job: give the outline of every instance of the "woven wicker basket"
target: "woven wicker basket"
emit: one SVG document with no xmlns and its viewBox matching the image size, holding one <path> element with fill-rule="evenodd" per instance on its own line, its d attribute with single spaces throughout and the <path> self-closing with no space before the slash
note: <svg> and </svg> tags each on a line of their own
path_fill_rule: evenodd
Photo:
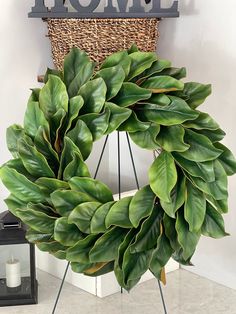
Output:
<svg viewBox="0 0 236 314">
<path fill-rule="evenodd" d="M 103 19 L 52 19 L 47 19 L 48 29 L 48 35 L 51 41 L 53 60 L 56 68 L 61 68 L 64 57 L 72 47 L 78 47 L 86 51 L 94 61 L 99 63 L 108 55 L 116 51 L 129 48 L 135 42 L 141 51 L 155 51 L 159 34 L 158 31 L 158 26 L 159 20 L 155 18 L 147 19 L 148 18 Z"/>
</svg>

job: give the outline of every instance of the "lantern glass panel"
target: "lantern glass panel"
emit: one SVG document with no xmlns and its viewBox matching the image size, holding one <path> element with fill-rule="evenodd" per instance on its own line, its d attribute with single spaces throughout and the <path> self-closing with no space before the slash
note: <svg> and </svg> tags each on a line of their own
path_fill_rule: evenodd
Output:
<svg viewBox="0 0 236 314">
<path fill-rule="evenodd" d="M 32 295 L 31 275 L 30 262 L 30 248 L 29 244 L 25 243 L 23 244 L 1 245 L 0 248 L 0 300 L 3 299 L 21 298 L 26 298 Z"/>
</svg>

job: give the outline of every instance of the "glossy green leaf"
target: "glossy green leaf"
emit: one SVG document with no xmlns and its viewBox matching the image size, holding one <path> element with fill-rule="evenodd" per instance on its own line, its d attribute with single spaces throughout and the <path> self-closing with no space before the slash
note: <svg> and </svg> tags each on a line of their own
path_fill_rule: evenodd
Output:
<svg viewBox="0 0 236 314">
<path fill-rule="evenodd" d="M 180 152 L 182 152 L 188 150 L 190 146 L 184 142 L 184 136 L 185 132 L 183 127 L 178 125 L 177 126 L 161 127 L 160 131 L 157 136 L 156 140 L 159 145 L 165 150 L 169 152 L 175 151 Z"/>
<path fill-rule="evenodd" d="M 68 223 L 68 219 L 64 217 L 60 217 L 62 218 L 58 218 L 55 223 L 54 233 L 54 237 L 56 241 L 65 246 L 72 246 L 76 244 L 77 242 L 83 238 L 83 235 L 79 230 L 74 224 L 70 224 Z"/>
<path fill-rule="evenodd" d="M 68 136 L 79 149 L 82 155 L 84 160 L 86 160 L 90 154 L 92 149 L 93 143 L 93 138 L 91 133 L 89 129 L 86 125 L 82 120 L 78 120 L 75 126 L 71 131 L 67 133 L 67 138 Z"/>
<path fill-rule="evenodd" d="M 94 266 L 96 264 L 92 263 L 89 263 L 83 264 L 79 262 L 79 263 L 77 262 L 73 262 L 70 264 L 71 266 L 72 271 L 78 273 L 82 273 L 86 270 Z"/>
<path fill-rule="evenodd" d="M 179 154 L 186 159 L 191 160 L 197 162 L 203 162 L 213 160 L 220 156 L 222 152 L 222 150 L 215 148 L 209 139 L 206 137 L 193 131 L 185 129 L 185 136 L 184 138 L 186 143 L 190 145 L 190 148 L 186 151 Z"/>
<path fill-rule="evenodd" d="M 124 228 L 131 228 L 132 226 L 132 224 L 129 218 L 129 207 L 132 197 L 130 196 L 126 197 L 125 197 L 115 203 L 110 209 L 106 217 L 105 222 L 106 228 L 108 228 L 113 225 L 116 226 L 118 226 Z"/>
<path fill-rule="evenodd" d="M 108 134 L 112 132 L 118 128 L 122 123 L 128 119 L 132 112 L 131 110 L 126 108 L 122 108 L 110 102 L 105 103 L 105 108 L 107 108 L 110 112 L 109 122 L 108 127 L 106 131 L 106 134 Z"/>
<path fill-rule="evenodd" d="M 68 216 L 75 207 L 85 202 L 90 202 L 95 200 L 87 194 L 80 192 L 69 190 L 64 190 L 60 189 L 58 190 L 57 190 L 51 194 L 51 199 L 52 203 L 55 208 L 57 213 L 62 216 L 64 217 L 68 217 Z"/>
<path fill-rule="evenodd" d="M 75 245 L 71 247 L 67 250 L 66 259 L 69 261 L 74 262 L 78 262 L 83 264 L 87 264 L 91 263 L 89 257 L 89 253 L 91 249 L 94 245 L 99 236 L 91 234 L 92 235 L 89 235 L 83 239 L 78 241 Z"/>
<path fill-rule="evenodd" d="M 106 262 L 111 261 L 116 259 L 118 255 L 118 249 L 124 238 L 127 232 L 128 231 L 118 227 L 113 227 L 113 228 L 109 230 L 100 237 L 96 242 L 91 250 L 89 254 L 90 260 L 92 262 Z"/>
<path fill-rule="evenodd" d="M 160 206 L 154 206 L 154 207 L 151 214 L 142 224 L 140 230 L 137 234 L 134 242 L 130 247 L 130 252 L 133 253 L 143 252 L 156 248 L 158 238 L 161 232 L 161 221 L 163 213 L 163 212 Z"/>
<path fill-rule="evenodd" d="M 166 202 L 170 202 L 171 200 L 170 193 L 177 181 L 177 173 L 174 160 L 170 153 L 163 151 L 155 160 L 151 166 L 148 173 L 149 175 L 149 180 L 151 188 L 156 195 L 162 200 Z"/>
<path fill-rule="evenodd" d="M 106 99 L 109 100 L 117 95 L 122 85 L 125 78 L 125 73 L 121 65 L 117 65 L 112 67 L 102 69 L 96 73 L 95 79 L 99 77 L 101 77 L 104 81 L 106 85 L 107 88 Z"/>
<path fill-rule="evenodd" d="M 143 148 L 151 150 L 154 150 L 159 148 L 159 146 L 156 141 L 157 136 L 160 131 L 160 126 L 156 124 L 152 123 L 149 127 L 149 128 L 143 131 L 133 132 L 129 133 L 129 135 L 133 142 L 140 147 Z"/>
<path fill-rule="evenodd" d="M 70 224 L 74 224 L 78 227 L 80 231 L 84 233 L 89 234 L 91 233 L 91 227 L 90 229 L 91 220 L 95 212 L 101 204 L 102 203 L 96 202 L 87 202 L 79 205 L 74 208 L 70 214 L 68 218 L 68 223 Z"/>
<path fill-rule="evenodd" d="M 183 158 L 180 154 L 176 153 L 172 153 L 173 156 L 176 161 L 179 165 L 191 175 L 195 177 L 199 177 L 202 179 L 207 182 L 211 182 L 215 180 L 214 165 L 213 161 L 200 162 L 196 162 Z"/>
<path fill-rule="evenodd" d="M 18 140 L 23 137 L 25 133 L 23 128 L 19 125 L 15 124 L 7 128 L 6 135 L 6 140 L 9 151 L 11 152 L 14 158 L 15 158 L 19 157 L 18 152 Z"/>
<path fill-rule="evenodd" d="M 92 113 L 98 113 L 101 111 L 106 99 L 107 88 L 105 83 L 103 79 L 102 78 L 99 78 L 89 81 L 81 87 L 79 91 L 79 95 L 81 95 L 84 100 L 84 105 L 81 110 L 81 114 Z"/>
<path fill-rule="evenodd" d="M 110 115 L 110 111 L 106 109 L 100 114 L 93 113 L 80 116 L 80 119 L 84 121 L 92 134 L 93 138 L 93 141 L 99 140 L 105 133 L 108 127 L 109 119 Z"/>
<path fill-rule="evenodd" d="M 44 83 L 47 83 L 48 80 L 50 75 L 58 76 L 62 81 L 64 78 L 63 72 L 61 71 L 60 70 L 47 68 L 47 70 L 44 76 Z"/>
<path fill-rule="evenodd" d="M 25 209 L 27 206 L 27 202 L 25 202 L 19 199 L 12 194 L 10 194 L 5 200 L 4 198 L 4 202 L 5 202 L 7 206 L 9 211 L 14 215 L 16 215 L 16 214 L 15 210 L 18 209 Z"/>
<path fill-rule="evenodd" d="M 138 190 L 132 198 L 129 207 L 129 218 L 132 224 L 135 228 L 137 228 L 142 219 L 148 217 L 151 213 L 153 209 L 156 196 L 151 189 L 149 185 L 148 185 Z"/>
<path fill-rule="evenodd" d="M 201 130 L 199 130 L 198 133 L 203 135 L 205 136 L 213 143 L 220 141 L 225 137 L 225 133 L 222 129 L 214 130 L 215 131 L 203 129 Z"/>
<path fill-rule="evenodd" d="M 128 55 L 127 51 L 123 50 L 112 54 L 107 57 L 106 58 L 101 65 L 101 69 L 110 68 L 115 66 L 118 65 L 122 66 L 126 76 L 127 76 L 130 70 L 131 60 Z"/>
<path fill-rule="evenodd" d="M 178 240 L 178 235 L 175 227 L 176 221 L 177 220 L 172 218 L 166 214 L 164 214 L 163 219 L 164 232 L 168 239 L 169 239 L 171 246 L 175 251 L 179 250 L 179 248 L 181 248 L 179 243 Z"/>
<path fill-rule="evenodd" d="M 95 63 L 94 62 L 90 62 L 86 61 L 81 65 L 79 72 L 77 74 L 71 82 L 68 87 L 68 94 L 70 98 L 71 98 L 77 95 L 79 90 L 85 83 L 89 81 L 89 80 L 93 75 L 95 67 Z"/>
<path fill-rule="evenodd" d="M 31 144 L 26 141 L 26 138 L 23 138 L 18 141 L 18 147 L 19 155 L 25 167 L 29 173 L 38 178 L 39 177 L 55 177 L 54 173 L 48 164 L 48 163 L 44 155 L 39 152 L 38 151 L 35 146 L 29 145 Z"/>
<path fill-rule="evenodd" d="M 60 109 L 52 116 L 50 125 L 51 131 L 51 141 L 53 144 L 53 146 L 57 152 L 57 153 L 61 153 L 62 139 L 61 135 L 63 134 L 63 126 L 66 120 L 66 112 L 62 109 Z"/>
<path fill-rule="evenodd" d="M 198 242 L 200 238 L 201 231 L 195 232 L 190 232 L 188 227 L 188 223 L 185 220 L 182 214 L 183 213 L 178 212 L 177 217 L 176 224 L 176 228 L 178 236 L 178 240 L 183 250 L 183 257 L 184 259 L 188 259 L 194 252 L 196 248 Z"/>
<path fill-rule="evenodd" d="M 234 156 L 230 150 L 225 146 L 221 143 L 215 143 L 214 146 L 219 149 L 223 151 L 223 152 L 218 158 L 218 159 L 223 167 L 227 175 L 230 176 L 236 173 L 236 160 Z"/>
<path fill-rule="evenodd" d="M 76 121 L 79 115 L 79 112 L 82 107 L 84 103 L 84 101 L 82 97 L 80 96 L 76 96 L 72 98 L 71 98 L 69 102 L 68 114 L 66 120 L 67 118 L 67 126 L 65 132 L 65 133 L 70 130 L 71 127 L 73 122 Z"/>
<path fill-rule="evenodd" d="M 90 177 L 90 173 L 88 167 L 81 157 L 76 151 L 73 155 L 72 161 L 67 165 L 63 173 L 63 179 L 67 181 L 69 181 L 71 178 L 76 176 L 81 177 Z"/>
<path fill-rule="evenodd" d="M 144 122 L 140 121 L 134 111 L 132 111 L 130 117 L 119 126 L 117 130 L 120 131 L 133 132 L 144 131 L 148 129 L 151 123 L 147 122 Z"/>
<path fill-rule="evenodd" d="M 45 117 L 43 112 L 39 107 L 39 103 L 37 102 L 28 102 L 26 112 L 24 118 L 24 128 L 26 133 L 30 136 L 35 137 L 39 128 L 39 127 L 43 127 L 43 128 L 48 136 L 49 134 L 49 126 L 48 122 Z"/>
<path fill-rule="evenodd" d="M 153 62 L 157 60 L 157 56 L 156 53 L 152 52 L 141 52 L 137 51 L 139 52 L 134 52 L 130 54 L 129 55 L 129 56 L 131 60 L 130 71 L 129 70 L 128 80 L 130 80 L 137 76 L 147 69 L 150 68 L 153 63 Z"/>
<path fill-rule="evenodd" d="M 89 64 L 90 60 L 87 54 L 83 51 L 74 47 L 70 50 L 70 52 L 66 56 L 64 60 L 64 78 L 66 86 L 69 87 L 70 85 L 83 68 L 85 64 Z"/>
<path fill-rule="evenodd" d="M 24 223 L 28 225 L 35 230 L 44 233 L 53 233 L 54 231 L 54 227 L 56 219 L 55 217 L 48 216 L 47 214 L 37 211 L 28 208 L 24 210 L 20 209 L 16 211 L 17 215 Z"/>
<path fill-rule="evenodd" d="M 10 160 L 6 163 L 3 165 L 13 169 L 14 169 L 19 173 L 23 175 L 28 179 L 32 181 L 35 181 L 36 178 L 29 173 L 24 166 L 24 165 L 21 159 L 19 158 L 15 158 Z"/>
<path fill-rule="evenodd" d="M 105 184 L 97 180 L 91 178 L 87 178 L 73 177 L 69 182 L 70 188 L 73 190 L 85 193 L 96 200 L 101 203 L 105 203 L 111 201 L 113 201 L 113 197 L 112 192 Z"/>
<path fill-rule="evenodd" d="M 164 76 L 159 76 L 151 77 L 144 81 L 141 85 L 143 87 L 153 92 L 151 93 L 163 93 L 172 91 L 181 90 L 184 88 L 184 83 L 170 76 L 166 76 L 162 75 Z"/>
<path fill-rule="evenodd" d="M 40 188 L 39 188 L 37 184 L 34 183 L 29 180 L 23 175 L 19 173 L 14 169 L 5 166 L 5 167 L 0 168 L 0 177 L 2 181 L 9 191 L 13 194 L 19 199 L 26 202 L 40 202 L 44 201 L 44 195 Z"/>
<path fill-rule="evenodd" d="M 138 102 L 139 101 L 147 99 L 151 97 L 151 92 L 148 90 L 144 88 L 142 88 L 133 83 L 129 82 L 124 82 L 126 83 L 123 83 L 119 92 L 117 95 L 113 100 L 114 103 L 121 107 L 128 107 Z"/>
<path fill-rule="evenodd" d="M 94 214 L 91 220 L 91 226 L 90 224 L 91 232 L 94 233 L 105 233 L 107 230 L 105 223 L 105 220 L 107 215 L 111 208 L 115 203 L 116 202 L 112 201 L 104 204 L 99 207 Z"/>
<path fill-rule="evenodd" d="M 212 205 L 207 202 L 206 212 L 205 219 L 202 226 L 201 231 L 203 235 L 214 238 L 218 239 L 223 237 L 229 235 L 229 234 L 225 232 L 224 220 L 223 219 L 222 215 L 214 209 Z"/>
<path fill-rule="evenodd" d="M 217 210 L 218 212 L 223 213 L 228 213 L 228 198 L 223 199 L 219 200 L 215 200 L 212 196 L 208 195 L 206 195 L 206 197 L 207 201 L 211 203 Z"/>
<path fill-rule="evenodd" d="M 219 125 L 209 114 L 202 112 L 197 111 L 199 112 L 199 115 L 195 120 L 191 121 L 186 121 L 183 125 L 184 127 L 199 130 L 205 129 L 210 130 L 215 130 L 219 129 Z"/>
<path fill-rule="evenodd" d="M 179 80 L 186 77 L 186 68 L 184 67 L 180 68 L 170 67 L 171 68 L 167 68 L 161 71 L 162 72 L 158 74 L 161 75 L 165 75 L 174 77 L 174 78 Z"/>
<path fill-rule="evenodd" d="M 52 239 L 51 241 L 39 243 L 36 244 L 39 250 L 43 251 L 44 252 L 48 252 L 54 256 L 59 259 L 65 259 L 66 257 L 66 251 L 67 247 L 64 246 Z"/>
<path fill-rule="evenodd" d="M 139 81 L 140 81 L 151 76 L 152 76 L 157 73 L 158 73 L 158 76 L 160 72 L 161 72 L 165 69 L 170 67 L 171 66 L 171 62 L 167 60 L 161 59 L 159 59 L 152 63 L 151 67 L 147 69 L 142 73 L 140 75 Z"/>
<path fill-rule="evenodd" d="M 189 226 L 189 230 L 192 232 L 197 232 L 200 230 L 204 220 L 206 211 L 206 199 L 203 193 L 204 192 L 199 191 L 191 182 L 187 180 L 186 185 L 185 198 L 184 213 L 184 217 L 187 222 L 188 222 Z"/>
<path fill-rule="evenodd" d="M 60 78 L 56 76 L 50 75 L 48 81 L 44 86 L 40 92 L 39 96 L 39 100 L 40 108 L 43 112 L 46 118 L 46 119 L 50 119 L 59 109 L 63 109 L 66 113 L 68 110 L 68 96 L 67 92 L 66 87 Z"/>
<path fill-rule="evenodd" d="M 35 182 L 40 188 L 44 193 L 45 197 L 50 197 L 50 194 L 59 189 L 68 189 L 69 187 L 68 183 L 61 180 L 56 179 L 52 178 L 42 177 L 38 179 Z"/>
<path fill-rule="evenodd" d="M 163 106 L 152 104 L 145 105 L 140 109 L 139 109 L 144 116 L 151 121 L 155 122 L 159 124 L 167 126 L 180 124 L 184 122 L 184 121 L 196 119 L 198 115 L 198 113 L 189 108 L 189 107 L 185 101 L 177 97 L 171 96 L 169 96 L 171 102 L 169 105 Z"/>
<path fill-rule="evenodd" d="M 183 205 L 185 198 L 185 178 L 183 175 L 182 178 L 179 174 L 177 182 L 174 188 L 171 192 L 171 200 L 170 202 L 166 202 L 162 200 L 160 200 L 161 205 L 163 209 L 167 215 L 173 218 L 175 218 L 175 214 L 178 209 Z"/>
<path fill-rule="evenodd" d="M 30 228 L 29 228 L 26 233 L 26 238 L 29 242 L 34 243 L 46 242 L 50 242 L 52 240 L 53 234 L 51 233 L 44 233 L 34 230 Z"/>
</svg>

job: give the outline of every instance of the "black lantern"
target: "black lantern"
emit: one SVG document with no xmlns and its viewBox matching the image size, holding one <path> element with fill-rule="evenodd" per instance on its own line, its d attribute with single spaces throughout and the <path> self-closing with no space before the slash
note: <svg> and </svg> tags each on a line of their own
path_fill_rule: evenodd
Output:
<svg viewBox="0 0 236 314">
<path fill-rule="evenodd" d="M 34 245 L 29 243 L 25 238 L 25 229 L 21 221 L 11 214 L 10 212 L 6 211 L 0 215 L 0 306 L 22 305 L 27 304 L 37 304 L 37 285 L 35 263 L 35 249 Z"/>
</svg>

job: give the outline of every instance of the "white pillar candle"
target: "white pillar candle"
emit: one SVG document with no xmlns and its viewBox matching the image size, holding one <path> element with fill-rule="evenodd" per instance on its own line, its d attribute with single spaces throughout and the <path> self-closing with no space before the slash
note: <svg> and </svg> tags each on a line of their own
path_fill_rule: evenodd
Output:
<svg viewBox="0 0 236 314">
<path fill-rule="evenodd" d="M 15 259 L 12 258 L 6 262 L 6 283 L 7 287 L 12 288 L 19 287 L 21 284 L 20 264 L 19 260 Z"/>
</svg>

